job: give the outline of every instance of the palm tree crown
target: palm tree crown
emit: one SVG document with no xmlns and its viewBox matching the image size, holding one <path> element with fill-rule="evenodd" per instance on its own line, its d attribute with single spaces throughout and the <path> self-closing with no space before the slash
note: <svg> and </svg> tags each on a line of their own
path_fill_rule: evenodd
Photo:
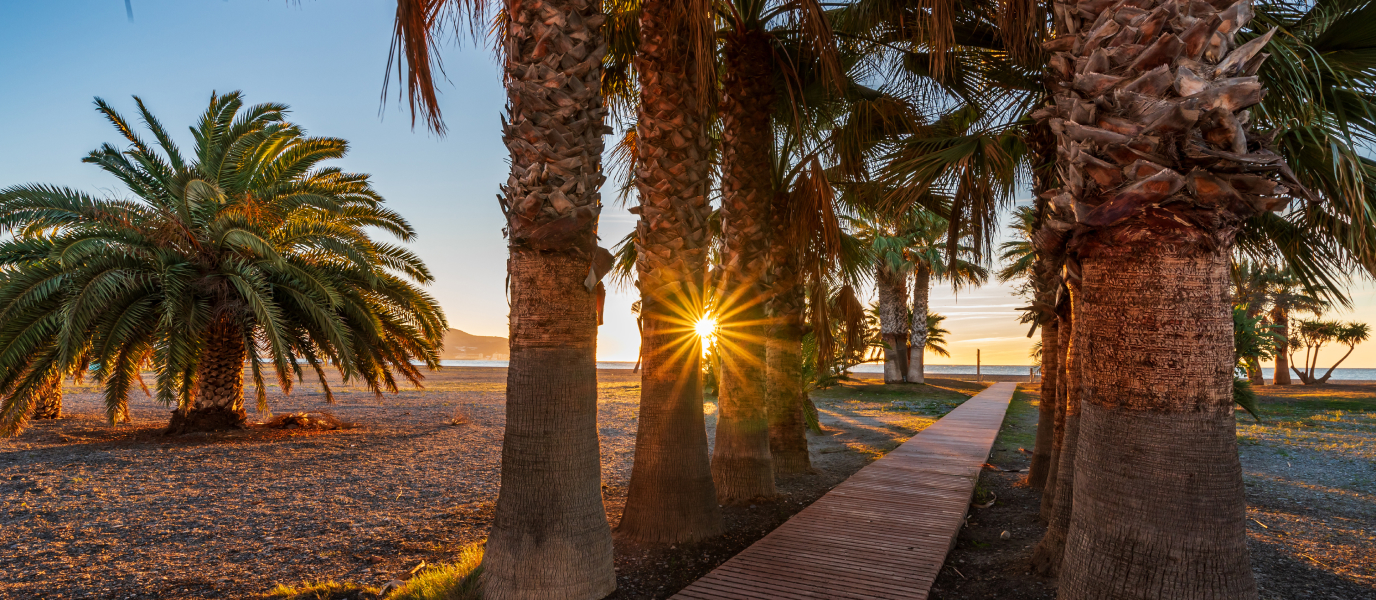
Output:
<svg viewBox="0 0 1376 600">
<path fill-rule="evenodd" d="M 358 378 L 376 392 L 397 390 L 394 373 L 418 385 L 421 375 L 412 359 L 435 368 L 446 321 L 435 300 L 416 286 L 432 279 L 421 259 L 402 247 L 372 240 L 364 229 L 374 227 L 407 241 L 416 235 L 404 218 L 386 208 L 365 174 L 347 173 L 320 163 L 346 154 L 344 139 L 308 137 L 299 126 L 285 120 L 287 106 L 267 103 L 245 108 L 241 92 L 214 96 L 192 132 L 196 147 L 186 156 L 137 96 L 138 111 L 162 152 L 145 143 L 125 118 L 99 98 L 96 107 L 128 140 L 126 150 L 107 143 L 84 158 L 120 179 L 133 198 L 104 200 L 67 188 L 34 184 L 0 190 L 0 230 L 14 237 L 0 246 L 0 321 L 29 324 L 0 329 L 0 389 L 6 393 L 0 425 L 9 434 L 22 427 L 29 396 L 45 375 L 90 367 L 104 384 L 109 418 L 122 415 L 128 394 L 146 363 L 156 372 L 156 398 L 185 412 L 199 399 L 229 394 L 232 411 L 242 412 L 242 363 L 246 358 L 255 381 L 260 408 L 267 407 L 261 365 L 271 361 L 282 390 L 290 392 L 292 375 L 302 378 L 301 364 L 310 365 L 324 386 L 323 364 L 332 363 L 347 380 Z"/>
</svg>

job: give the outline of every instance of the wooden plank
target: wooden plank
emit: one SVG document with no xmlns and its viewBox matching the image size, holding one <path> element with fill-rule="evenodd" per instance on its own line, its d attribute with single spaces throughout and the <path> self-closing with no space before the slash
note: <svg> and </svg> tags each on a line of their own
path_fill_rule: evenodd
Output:
<svg viewBox="0 0 1376 600">
<path fill-rule="evenodd" d="M 788 599 L 821 598 L 868 600 L 926 598 L 962 525 L 977 478 L 995 440 L 1016 383 L 997 383 L 970 399 L 896 449 L 862 469 L 769 534 L 673 597 L 685 600 Z"/>
</svg>

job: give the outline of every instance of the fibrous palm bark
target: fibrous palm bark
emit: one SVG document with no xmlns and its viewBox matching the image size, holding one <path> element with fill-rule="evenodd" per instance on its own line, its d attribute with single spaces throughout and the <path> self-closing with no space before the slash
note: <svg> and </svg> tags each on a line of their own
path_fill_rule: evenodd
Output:
<svg viewBox="0 0 1376 600">
<path fill-rule="evenodd" d="M 702 309 L 708 246 L 707 223 L 711 210 L 707 197 L 709 169 L 706 104 L 696 97 L 694 79 L 697 57 L 691 37 L 694 18 L 706 30 L 707 11 L 689 14 L 680 3 L 669 0 L 649 0 L 642 4 L 636 68 L 641 88 L 637 134 L 639 219 L 636 230 L 638 283 L 641 291 L 642 376 L 639 420 L 634 459 L 626 506 L 617 532 L 636 540 L 659 543 L 698 541 L 722 532 L 723 522 L 712 479 L 704 419 L 701 380 L 701 341 L 693 327 Z"/>
<path fill-rule="evenodd" d="M 611 255 L 596 245 L 605 112 L 599 88 L 606 46 L 600 28 L 605 19 L 600 2 L 584 0 L 508 1 L 505 65 L 508 100 L 503 139 L 510 153 L 511 172 L 500 197 L 509 235 L 510 348 L 500 490 L 485 553 L 482 578 L 485 599 L 592 599 L 604 597 L 615 589 L 611 536 L 601 496 L 596 373 L 596 283 L 611 267 Z"/>
<path fill-rule="evenodd" d="M 173 413 L 167 433 L 177 434 L 198 431 L 211 431 L 245 427 L 246 413 L 244 408 L 243 377 L 244 362 L 247 356 L 243 329 L 232 317 L 225 315 L 214 320 L 205 338 L 205 346 L 196 370 L 196 387 L 193 400 Z"/>
<path fill-rule="evenodd" d="M 1271 320 L 1277 334 L 1279 335 L 1276 346 L 1275 367 L 1273 371 L 1273 385 L 1291 385 L 1292 381 L 1289 371 L 1289 344 L 1288 311 L 1281 307 L 1274 307 L 1271 312 Z"/>
<path fill-rule="evenodd" d="M 773 196 L 771 123 L 774 88 L 772 53 L 769 38 L 762 32 L 749 28 L 732 30 L 723 39 L 722 134 L 722 278 L 719 310 L 721 361 L 718 422 L 711 466 L 719 500 L 724 504 L 776 495 L 769 443 L 765 371 L 767 326 L 764 279 L 768 248 L 769 212 Z"/>
<path fill-rule="evenodd" d="M 63 391 L 61 377 L 53 377 L 50 382 L 40 390 L 35 398 L 32 419 L 58 419 L 62 417 L 62 409 Z"/>
<path fill-rule="evenodd" d="M 787 235 L 789 224 L 785 222 L 788 212 L 778 205 L 772 215 L 773 235 L 771 241 L 771 292 L 768 305 L 770 320 L 766 364 L 770 449 L 776 474 L 804 473 L 811 470 L 806 433 L 805 405 L 807 400 L 803 379 L 803 357 L 802 344 L 805 325 L 805 296 L 801 281 L 796 249 Z"/>
<path fill-rule="evenodd" d="M 1058 325 L 1054 319 L 1041 326 L 1041 374 L 1040 397 L 1038 409 L 1038 422 L 1033 455 L 1029 472 L 1029 484 L 1035 488 L 1047 490 L 1048 472 L 1050 468 L 1051 448 L 1054 437 L 1055 407 L 1055 388 L 1058 378 L 1056 366 L 1058 351 Z"/>
<path fill-rule="evenodd" d="M 1071 315 L 1069 325 L 1058 328 L 1058 333 L 1063 331 L 1069 334 L 1057 344 L 1064 362 L 1058 375 L 1059 385 L 1064 391 L 1062 437 L 1057 457 L 1056 474 L 1050 512 L 1047 516 L 1047 530 L 1034 551 L 1031 561 L 1034 570 L 1045 576 L 1055 576 L 1059 571 L 1064 553 L 1066 534 L 1072 517 L 1075 477 L 1075 463 L 1078 446 L 1080 402 L 1081 397 L 1080 370 L 1081 353 L 1086 351 L 1077 335 L 1084 333 L 1074 315 L 1076 300 L 1075 286 L 1072 282 L 1068 287 L 1070 291 Z"/>
<path fill-rule="evenodd" d="M 882 260 L 876 267 L 876 280 L 881 338 L 884 345 L 884 382 L 888 384 L 905 382 L 908 336 L 907 302 L 908 298 L 906 273 L 891 266 Z"/>
<path fill-rule="evenodd" d="M 909 334 L 908 355 L 906 363 L 906 381 L 910 383 L 925 383 L 925 354 L 928 335 L 926 316 L 929 311 L 929 302 L 931 270 L 926 264 L 918 264 L 915 268 L 911 310 L 911 326 Z"/>
<path fill-rule="evenodd" d="M 1068 311 L 1060 314 L 1056 318 L 1058 330 L 1053 369 L 1056 373 L 1053 397 L 1053 414 L 1052 437 L 1050 448 L 1048 473 L 1039 508 L 1039 518 L 1043 521 L 1049 523 L 1053 514 L 1059 490 L 1058 482 L 1061 463 L 1060 459 L 1065 437 L 1066 404 L 1068 387 L 1068 379 L 1065 369 L 1067 365 L 1067 353 L 1075 326 Z"/>
<path fill-rule="evenodd" d="M 1054 4 L 1058 37 L 1049 43 L 1054 103 L 1034 116 L 1049 123 L 1058 140 L 1058 168 L 1064 186 L 1047 192 L 1056 219 L 1074 228 L 1068 272 L 1082 278 L 1075 319 L 1082 388 L 1073 506 L 1060 579 L 1060 598 L 1256 598 L 1245 538 L 1245 502 L 1237 452 L 1232 395 L 1232 335 L 1228 259 L 1239 225 L 1246 217 L 1277 208 L 1290 191 L 1274 180 L 1289 173 L 1282 160 L 1268 149 L 1269 139 L 1247 133 L 1247 108 L 1259 102 L 1264 92 L 1255 77 L 1269 34 L 1235 47 L 1234 34 L 1252 16 L 1248 0 L 1230 5 L 1170 0 L 1160 2 Z"/>
</svg>

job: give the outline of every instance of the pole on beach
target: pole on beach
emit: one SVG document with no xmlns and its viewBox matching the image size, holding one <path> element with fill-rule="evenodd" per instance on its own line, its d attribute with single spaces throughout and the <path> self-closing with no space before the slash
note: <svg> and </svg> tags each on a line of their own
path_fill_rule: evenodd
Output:
<svg viewBox="0 0 1376 600">
<path fill-rule="evenodd" d="M 981 361 L 981 351 L 977 348 L 977 382 L 982 382 Z"/>
</svg>

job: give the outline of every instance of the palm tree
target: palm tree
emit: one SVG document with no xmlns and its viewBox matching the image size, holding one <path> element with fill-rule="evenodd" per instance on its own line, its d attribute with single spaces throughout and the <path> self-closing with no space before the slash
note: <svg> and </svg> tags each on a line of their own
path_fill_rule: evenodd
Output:
<svg viewBox="0 0 1376 600">
<path fill-rule="evenodd" d="M 1269 319 L 1278 336 L 1273 381 L 1274 385 L 1291 385 L 1290 375 L 1289 322 L 1291 316 L 1298 312 L 1306 312 L 1318 315 L 1330 307 L 1331 303 L 1320 297 L 1324 290 L 1320 289 L 1318 294 L 1312 294 L 1304 288 L 1303 283 L 1290 272 L 1277 270 L 1270 273 L 1266 280 L 1267 294 L 1271 307 Z"/>
<path fill-rule="evenodd" d="M 771 323 L 767 313 L 772 205 L 780 190 L 774 169 L 775 147 L 774 113 L 780 90 L 789 93 L 776 74 L 790 72 L 789 62 L 780 59 L 785 32 L 797 36 L 798 42 L 819 64 L 820 79 L 836 83 L 843 80 L 824 13 L 816 0 L 757 1 L 738 0 L 718 2 L 717 10 L 722 26 L 719 35 L 722 69 L 720 114 L 721 124 L 721 211 L 723 244 L 719 302 L 721 364 L 718 419 L 712 465 L 719 500 L 724 504 L 775 496 L 773 459 L 769 449 L 767 349 Z"/>
<path fill-rule="evenodd" d="M 267 408 L 261 365 L 271 363 L 283 392 L 291 392 L 291 375 L 302 376 L 298 360 L 314 369 L 324 386 L 323 364 L 332 362 L 347 381 L 358 377 L 376 392 L 397 390 L 394 373 L 418 385 L 421 376 L 411 359 L 435 369 L 445 321 L 435 301 L 413 284 L 431 281 L 425 265 L 405 248 L 371 240 L 364 228 L 375 227 L 409 241 L 415 234 L 403 218 L 384 208 L 366 175 L 347 173 L 320 163 L 344 156 L 348 145 L 340 139 L 306 137 L 298 126 L 284 120 L 287 107 L 276 103 L 244 107 L 240 92 L 214 96 L 192 132 L 197 145 L 185 156 L 140 99 L 135 101 L 161 152 L 146 144 L 124 117 L 98 98 L 97 109 L 126 137 L 128 150 L 106 144 L 85 158 L 121 180 L 134 200 L 97 199 L 73 190 L 45 185 L 16 186 L 0 191 L 0 230 L 17 234 L 0 248 L 0 263 L 11 269 L 0 290 L 0 312 L 26 325 L 5 327 L 0 335 L 4 355 L 0 388 L 8 393 L 0 419 L 9 434 L 22 425 L 23 408 L 30 397 L 51 389 L 60 376 L 93 366 L 96 378 L 104 382 L 108 418 L 113 422 L 127 415 L 127 397 L 145 361 L 157 371 L 157 399 L 176 408 L 169 429 L 171 433 L 241 427 L 245 421 L 243 377 L 245 359 L 255 382 L 260 410 Z"/>
<path fill-rule="evenodd" d="M 640 300 L 642 374 L 639 426 L 626 506 L 618 531 L 638 541 L 665 543 L 696 541 L 719 534 L 724 526 L 713 483 L 702 406 L 701 367 L 702 345 L 694 325 L 704 317 L 707 259 L 711 241 L 708 224 L 712 210 L 708 201 L 711 150 L 708 129 L 714 74 L 710 3 L 648 0 L 640 4 L 638 51 L 635 55 L 635 72 L 639 78 L 635 146 L 635 184 L 640 204 L 630 210 L 639 215 L 634 241 Z"/>
<path fill-rule="evenodd" d="M 615 589 L 611 537 L 601 496 L 597 409 L 595 289 L 612 265 L 611 254 L 596 244 L 604 143 L 603 59 L 607 51 L 602 27 L 607 18 L 600 3 L 583 0 L 504 1 L 497 34 L 508 98 L 508 113 L 503 120 L 503 139 L 510 153 L 511 173 L 499 196 L 509 247 L 511 330 L 501 488 L 485 553 L 482 579 L 485 598 L 601 598 Z M 392 56 L 405 60 L 408 98 L 414 115 L 420 112 L 432 130 L 444 131 L 432 73 L 439 67 L 431 52 L 443 25 L 466 16 L 470 33 L 480 32 L 489 4 L 482 0 L 399 0 Z"/>
<path fill-rule="evenodd" d="M 970 246 L 956 245 L 956 254 L 953 258 L 946 255 L 952 248 L 945 238 L 949 233 L 948 225 L 942 219 L 933 219 L 925 222 L 915 222 L 907 251 L 908 259 L 914 278 L 911 308 L 911 326 L 906 365 L 906 381 L 910 383 L 925 383 L 925 351 L 930 348 L 927 340 L 931 334 L 925 317 L 929 312 L 930 287 L 933 279 L 949 281 L 955 291 L 963 287 L 984 285 L 988 278 L 988 270 L 969 259 L 975 254 Z"/>
<path fill-rule="evenodd" d="M 1337 367 L 1352 353 L 1357 344 L 1367 341 L 1370 337 L 1370 329 L 1367 324 L 1358 322 L 1342 323 L 1334 321 L 1303 320 L 1298 323 L 1297 330 L 1289 342 L 1289 346 L 1294 348 L 1301 347 L 1305 348 L 1304 369 L 1294 368 L 1295 373 L 1305 385 L 1322 385 L 1328 381 Z M 1315 377 L 1319 354 L 1323 346 L 1334 342 L 1347 346 L 1348 350 L 1323 376 Z"/>
</svg>

